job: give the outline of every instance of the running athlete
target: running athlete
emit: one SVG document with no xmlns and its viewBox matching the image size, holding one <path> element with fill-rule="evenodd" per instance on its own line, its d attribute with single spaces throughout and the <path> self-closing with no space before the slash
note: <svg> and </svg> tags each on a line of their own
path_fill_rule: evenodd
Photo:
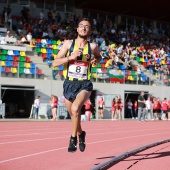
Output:
<svg viewBox="0 0 170 170">
<path fill-rule="evenodd" d="M 79 138 L 79 148 L 82 153 L 85 149 L 86 145 L 85 144 L 85 140 L 86 132 L 82 131 L 81 124 L 81 109 L 85 102 L 90 96 L 93 88 L 93 84 L 90 80 L 90 75 L 91 65 L 95 65 L 100 62 L 101 58 L 99 47 L 95 44 L 87 42 L 88 38 L 92 32 L 91 27 L 91 22 L 87 19 L 83 19 L 78 23 L 77 31 L 78 35 L 76 39 L 70 40 L 66 40 L 63 45 L 56 58 L 53 62 L 53 67 L 59 66 L 64 64 L 64 68 L 63 72 L 65 79 L 63 86 L 64 91 L 63 93 L 66 100 L 66 106 L 68 110 L 71 117 L 72 123 L 72 132 L 68 149 L 68 152 L 75 152 L 77 149 L 77 134 Z M 92 58 L 92 54 L 95 56 Z"/>
</svg>

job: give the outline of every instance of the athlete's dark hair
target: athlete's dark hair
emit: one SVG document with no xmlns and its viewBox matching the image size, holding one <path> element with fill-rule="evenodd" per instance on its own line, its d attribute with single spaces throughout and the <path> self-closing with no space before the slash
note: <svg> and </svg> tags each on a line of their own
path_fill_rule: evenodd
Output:
<svg viewBox="0 0 170 170">
<path fill-rule="evenodd" d="M 81 21 L 88 21 L 90 24 L 91 30 L 92 28 L 92 21 L 88 18 L 83 18 L 79 21 L 78 25 L 79 25 Z"/>
</svg>

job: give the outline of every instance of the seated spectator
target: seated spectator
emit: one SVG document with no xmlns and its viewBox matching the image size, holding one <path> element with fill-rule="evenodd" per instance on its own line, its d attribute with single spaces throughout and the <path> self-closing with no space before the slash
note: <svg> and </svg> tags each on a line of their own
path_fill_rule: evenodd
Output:
<svg viewBox="0 0 170 170">
<path fill-rule="evenodd" d="M 3 37 L 0 43 L 0 44 L 4 45 L 8 43 L 5 41 L 5 37 Z"/>
<path fill-rule="evenodd" d="M 10 37 L 13 38 L 15 36 L 10 35 L 10 31 L 8 30 L 5 35 L 5 37 L 9 37 L 8 38 Z"/>
<path fill-rule="evenodd" d="M 32 36 L 31 32 L 28 32 L 27 37 L 26 35 L 27 41 L 31 43 L 32 41 Z"/>
</svg>

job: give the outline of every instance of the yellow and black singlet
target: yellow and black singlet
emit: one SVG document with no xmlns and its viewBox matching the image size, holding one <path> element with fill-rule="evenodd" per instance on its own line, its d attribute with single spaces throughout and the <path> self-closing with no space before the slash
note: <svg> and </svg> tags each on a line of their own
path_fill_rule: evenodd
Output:
<svg viewBox="0 0 170 170">
<path fill-rule="evenodd" d="M 90 74 L 91 66 L 90 62 L 91 58 L 91 49 L 89 41 L 82 50 L 82 54 L 81 56 L 76 59 L 78 60 L 72 60 L 67 63 L 64 64 L 64 71 L 63 69 L 64 78 L 71 81 L 78 80 L 76 81 L 90 80 Z M 79 49 L 79 48 L 75 42 L 75 39 L 74 39 L 69 50 L 66 55 L 66 57 L 71 55 L 74 51 Z"/>
</svg>

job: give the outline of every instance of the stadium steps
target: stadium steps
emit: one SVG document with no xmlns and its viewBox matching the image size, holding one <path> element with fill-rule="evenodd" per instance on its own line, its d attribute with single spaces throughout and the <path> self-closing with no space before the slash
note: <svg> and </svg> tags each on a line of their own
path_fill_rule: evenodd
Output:
<svg viewBox="0 0 170 170">
<path fill-rule="evenodd" d="M 155 75 L 150 74 L 148 70 L 142 65 L 141 65 L 135 60 L 131 60 L 131 64 L 134 66 L 136 66 L 140 65 L 141 67 L 141 71 L 145 73 L 145 75 L 151 79 L 152 81 L 152 85 L 155 86 L 162 86 L 163 85 L 163 81 L 162 81 L 158 79 L 157 78 Z"/>
<path fill-rule="evenodd" d="M 50 69 L 49 66 L 44 62 L 43 62 L 42 58 L 36 54 L 35 55 L 34 51 L 27 51 L 26 53 L 29 58 L 30 56 L 31 61 L 36 64 L 37 67 L 42 70 L 42 71 L 45 76 L 44 80 L 45 79 L 51 79 L 52 71 L 51 67 Z"/>
</svg>

